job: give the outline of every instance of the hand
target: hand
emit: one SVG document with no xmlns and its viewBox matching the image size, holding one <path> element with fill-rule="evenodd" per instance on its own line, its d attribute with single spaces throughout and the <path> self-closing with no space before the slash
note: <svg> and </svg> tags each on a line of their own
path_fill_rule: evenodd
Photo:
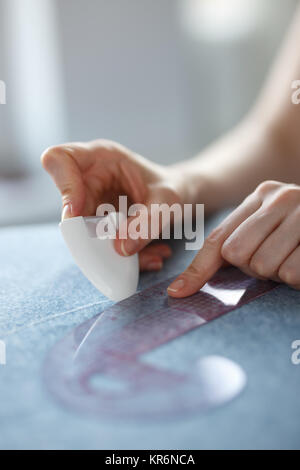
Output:
<svg viewBox="0 0 300 470">
<path fill-rule="evenodd" d="M 203 246 L 191 264 L 168 288 L 169 295 L 173 297 L 186 297 L 198 291 L 226 261 L 239 268 L 248 275 L 261 279 L 269 279 L 279 282 L 283 282 L 296 289 L 300 289 L 300 186 L 272 181 L 266 181 L 258 186 L 256 190 L 241 203 L 206 239 Z"/>
<path fill-rule="evenodd" d="M 103 140 L 99 140 L 86 143 L 73 143 L 49 148 L 43 154 L 41 159 L 43 166 L 50 174 L 62 194 L 63 210 L 62 218 L 95 215 L 97 207 L 102 203 L 112 203 L 118 211 L 118 195 L 128 195 L 128 205 L 135 203 L 142 203 L 148 206 L 151 202 L 172 204 L 176 202 L 180 202 L 180 198 L 176 178 L 171 175 L 171 171 L 159 165 L 155 164 L 114 142 Z M 164 243 L 149 244 L 151 239 L 145 239 L 133 240 L 128 238 L 124 240 L 115 240 L 115 249 L 122 255 L 129 255 L 139 252 L 140 268 L 144 270 L 160 270 L 163 264 L 163 260 L 171 255 L 171 251 L 168 245 Z"/>
</svg>

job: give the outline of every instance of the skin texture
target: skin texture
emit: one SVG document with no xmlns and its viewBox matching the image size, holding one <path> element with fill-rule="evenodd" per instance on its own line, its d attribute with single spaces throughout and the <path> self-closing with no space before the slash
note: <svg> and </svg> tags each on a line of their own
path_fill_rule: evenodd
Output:
<svg viewBox="0 0 300 470">
<path fill-rule="evenodd" d="M 166 203 L 170 205 L 176 202 L 181 203 L 179 187 L 176 175 L 160 166 L 156 165 L 116 143 L 104 140 L 98 140 L 87 143 L 71 143 L 49 148 L 43 154 L 41 158 L 43 166 L 50 174 L 61 193 L 63 206 L 62 219 L 71 217 L 95 215 L 97 207 L 102 203 L 109 203 L 118 208 L 118 195 L 128 195 L 128 206 L 134 203 L 142 203 L 148 206 L 153 203 Z M 157 242 L 147 246 L 151 240 L 128 240 L 116 240 L 115 247 L 119 254 L 127 256 L 139 251 L 140 270 L 160 270 L 163 265 L 163 261 L 171 256 L 171 248 L 165 243 Z"/>
<path fill-rule="evenodd" d="M 238 267 L 251 276 L 284 282 L 296 289 L 300 289 L 300 115 L 300 106 L 292 103 L 292 82 L 300 78 L 300 7 L 262 91 L 253 107 L 238 126 L 195 158 L 167 167 L 155 164 L 119 144 L 104 140 L 98 140 L 87 143 L 71 143 L 47 149 L 42 156 L 42 163 L 53 179 L 61 193 L 63 204 L 63 218 L 68 217 L 94 215 L 99 204 L 105 202 L 117 205 L 118 195 L 127 195 L 130 203 L 142 203 L 149 207 L 151 203 L 205 204 L 206 214 L 233 205 L 238 206 L 208 237 L 193 262 L 168 288 L 169 296 L 183 297 L 193 294 L 202 287 L 221 266 L 228 263 Z M 115 240 L 115 248 L 123 257 L 139 252 L 141 270 L 160 270 L 164 260 L 171 255 L 170 247 L 160 241 L 150 245 L 151 239 L 132 240 L 129 235 L 127 240 Z M 158 225 L 157 234 L 162 229 Z"/>
<path fill-rule="evenodd" d="M 170 295 L 174 297 L 185 297 L 198 291 L 215 273 L 226 262 L 239 268 L 248 275 L 261 279 L 271 279 L 278 282 L 284 282 L 295 288 L 300 290 L 300 249 L 299 245 L 300 237 L 300 187 L 296 185 L 290 185 L 272 181 L 268 181 L 259 185 L 255 191 L 242 202 L 206 239 L 204 245 L 186 271 L 180 275 L 168 289 Z"/>
</svg>

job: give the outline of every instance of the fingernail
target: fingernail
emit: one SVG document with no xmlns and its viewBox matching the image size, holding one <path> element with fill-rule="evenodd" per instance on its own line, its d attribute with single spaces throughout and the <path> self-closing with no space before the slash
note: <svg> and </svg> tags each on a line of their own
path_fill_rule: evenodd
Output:
<svg viewBox="0 0 300 470">
<path fill-rule="evenodd" d="M 129 256 L 133 254 L 138 251 L 139 245 L 139 240 L 127 239 L 128 240 L 123 240 L 121 244 L 121 250 L 124 255 L 125 256 Z"/>
<path fill-rule="evenodd" d="M 179 279 L 177 280 L 176 280 L 169 286 L 167 290 L 172 292 L 176 292 L 184 287 L 184 281 L 183 279 Z"/>
<path fill-rule="evenodd" d="M 67 218 L 70 218 L 72 215 L 72 207 L 71 203 L 69 203 L 65 205 L 62 212 L 62 221 Z"/>
<path fill-rule="evenodd" d="M 160 270 L 162 267 L 162 262 L 161 262 L 155 261 L 157 262 L 151 262 L 146 266 L 147 270 L 151 271 L 154 270 Z"/>
</svg>

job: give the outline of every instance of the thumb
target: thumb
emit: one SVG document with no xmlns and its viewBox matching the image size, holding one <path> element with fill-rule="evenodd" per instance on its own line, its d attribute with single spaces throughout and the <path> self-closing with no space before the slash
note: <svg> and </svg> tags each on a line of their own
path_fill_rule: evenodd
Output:
<svg viewBox="0 0 300 470">
<path fill-rule="evenodd" d="M 44 168 L 51 176 L 59 190 L 62 196 L 62 202 L 63 206 L 62 219 L 73 217 L 81 215 L 85 201 L 85 191 L 81 173 L 79 167 L 71 153 L 77 150 L 64 146 L 58 146 L 56 147 L 51 147 L 44 152 L 41 157 L 41 161 Z"/>
</svg>

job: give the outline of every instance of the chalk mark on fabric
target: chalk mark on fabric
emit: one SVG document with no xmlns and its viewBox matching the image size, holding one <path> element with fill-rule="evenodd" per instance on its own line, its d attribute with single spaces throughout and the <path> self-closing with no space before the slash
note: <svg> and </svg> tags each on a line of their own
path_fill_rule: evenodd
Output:
<svg viewBox="0 0 300 470">
<path fill-rule="evenodd" d="M 43 323 L 45 323 L 59 317 L 65 316 L 65 315 L 76 312 L 81 310 L 90 308 L 96 305 L 100 305 L 101 304 L 105 306 L 106 304 L 112 302 L 109 300 L 101 300 L 101 301 L 74 308 L 69 310 L 51 315 L 35 321 L 23 326 L 22 327 L 13 329 L 2 335 L 4 337 L 12 336 L 12 335 L 33 327 Z"/>
</svg>

